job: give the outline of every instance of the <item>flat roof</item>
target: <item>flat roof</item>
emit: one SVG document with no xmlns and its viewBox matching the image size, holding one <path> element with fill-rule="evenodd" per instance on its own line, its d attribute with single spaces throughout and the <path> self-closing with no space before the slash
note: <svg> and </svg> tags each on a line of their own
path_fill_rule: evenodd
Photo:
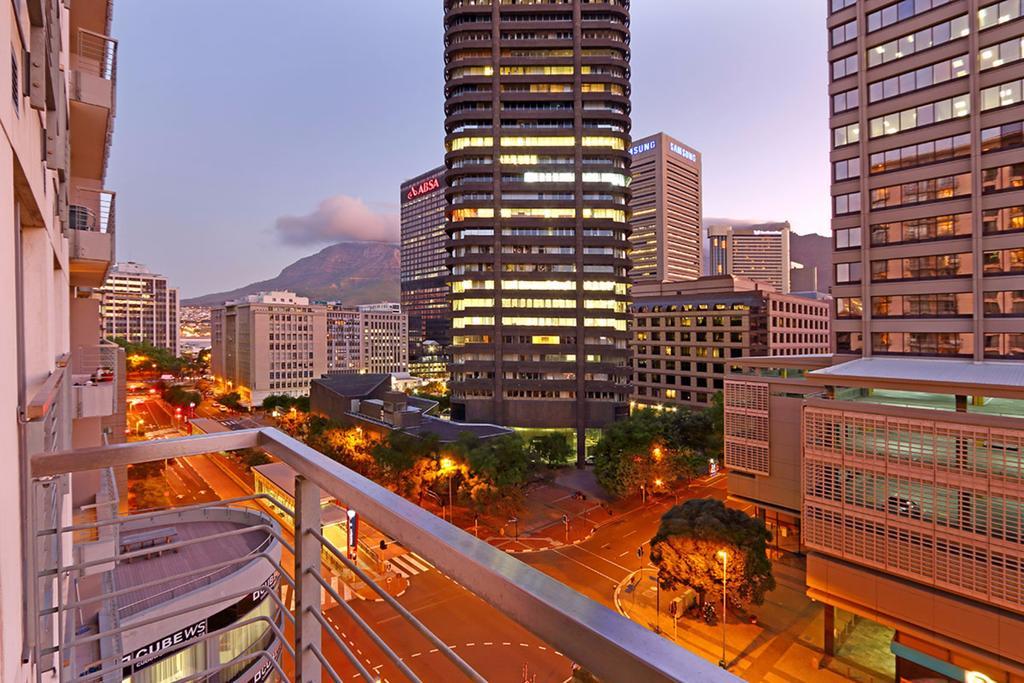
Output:
<svg viewBox="0 0 1024 683">
<path fill-rule="evenodd" d="M 871 357 L 858 359 L 810 372 L 806 376 L 823 384 L 886 388 L 947 394 L 962 393 L 1024 399 L 1024 361 L 977 361 L 961 359 L 887 357 Z"/>
<path fill-rule="evenodd" d="M 177 599 L 191 590 L 197 590 L 239 570 L 242 564 L 229 566 L 207 574 L 193 574 L 183 577 L 184 573 L 197 567 L 210 566 L 223 561 L 251 555 L 271 542 L 272 538 L 265 529 L 256 528 L 251 531 L 211 539 L 180 547 L 176 552 L 167 552 L 116 563 L 112 573 L 114 589 L 120 590 L 158 580 L 163 582 L 119 594 L 112 600 L 121 620 L 169 601 Z M 199 539 L 220 533 L 244 529 L 251 525 L 226 520 L 205 522 L 173 521 L 127 532 L 122 529 L 121 542 L 133 534 L 173 528 L 175 535 L 169 540 L 176 542 Z"/>
<path fill-rule="evenodd" d="M 329 375 L 313 380 L 313 384 L 318 384 L 341 396 L 349 398 L 364 398 L 370 394 L 386 381 L 390 384 L 391 374 L 375 373 L 377 374 L 341 374 Z"/>
</svg>

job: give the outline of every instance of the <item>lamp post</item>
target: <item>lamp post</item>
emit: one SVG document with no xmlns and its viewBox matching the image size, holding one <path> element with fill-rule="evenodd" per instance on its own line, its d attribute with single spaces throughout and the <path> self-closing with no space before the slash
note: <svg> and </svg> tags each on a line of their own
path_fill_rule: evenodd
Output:
<svg viewBox="0 0 1024 683">
<path fill-rule="evenodd" d="M 449 499 L 449 522 L 452 522 L 453 504 L 453 494 L 452 481 L 455 469 L 455 463 L 451 458 L 445 457 L 441 459 L 441 471 L 446 474 L 448 479 Z"/>
<path fill-rule="evenodd" d="M 722 654 L 718 665 L 723 669 L 727 668 L 726 659 L 726 610 L 727 568 L 728 554 L 724 549 L 717 552 L 717 556 L 722 562 L 723 571 L 722 582 L 723 597 L 722 622 Z"/>
</svg>

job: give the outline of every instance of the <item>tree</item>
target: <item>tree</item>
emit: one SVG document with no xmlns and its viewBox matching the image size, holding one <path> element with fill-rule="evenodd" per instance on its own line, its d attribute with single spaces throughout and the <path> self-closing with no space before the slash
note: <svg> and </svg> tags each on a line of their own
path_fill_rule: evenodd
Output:
<svg viewBox="0 0 1024 683">
<path fill-rule="evenodd" d="M 170 404 L 183 407 L 188 407 L 191 403 L 197 406 L 201 403 L 202 397 L 200 392 L 187 389 L 187 388 L 180 385 L 172 385 L 170 386 L 161 386 L 161 394 L 163 399 Z"/>
<path fill-rule="evenodd" d="M 229 393 L 223 394 L 216 397 L 217 402 L 227 407 L 237 410 L 242 410 L 241 402 L 241 395 L 237 392 L 231 392 Z"/>
<path fill-rule="evenodd" d="M 244 448 L 234 452 L 237 458 L 249 469 L 262 465 L 270 463 L 271 459 L 267 453 L 261 449 L 255 448 Z"/>
<path fill-rule="evenodd" d="M 600 440 L 593 449 L 595 474 L 599 484 L 615 497 L 621 497 L 639 491 L 641 486 L 648 484 L 658 477 L 654 472 L 655 466 L 654 447 L 661 437 L 661 419 L 653 410 L 645 409 L 633 413 L 629 418 L 613 423 L 606 428 Z"/>
<path fill-rule="evenodd" d="M 536 436 L 531 440 L 530 449 L 535 460 L 551 465 L 564 465 L 572 462 L 575 456 L 575 449 L 565 433 L 557 432 L 551 432 Z"/>
<path fill-rule="evenodd" d="M 509 513 L 519 508 L 523 498 L 523 488 L 532 465 L 531 456 L 521 436 L 512 434 L 481 441 L 475 435 L 463 433 L 453 448 L 457 461 L 465 463 L 464 481 L 458 483 L 467 489 L 471 504 L 479 510 Z"/>
<path fill-rule="evenodd" d="M 728 601 L 737 606 L 763 603 L 765 595 L 776 586 L 766 549 L 769 533 L 762 522 L 738 510 L 728 508 L 718 499 L 692 499 L 668 511 L 663 517 L 658 531 L 651 541 L 651 561 L 658 569 L 658 580 L 661 587 L 670 590 L 683 586 L 691 587 L 707 600 L 720 601 L 722 597 L 722 562 L 718 554 L 723 549 L 727 554 L 727 581 Z"/>
</svg>

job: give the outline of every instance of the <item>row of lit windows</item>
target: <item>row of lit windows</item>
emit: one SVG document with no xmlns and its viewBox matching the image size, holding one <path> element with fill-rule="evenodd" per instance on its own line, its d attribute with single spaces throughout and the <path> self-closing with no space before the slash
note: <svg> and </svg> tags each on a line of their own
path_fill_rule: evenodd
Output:
<svg viewBox="0 0 1024 683">
<path fill-rule="evenodd" d="M 940 61 L 940 62 L 869 84 L 869 102 L 875 102 L 906 94 L 910 92 L 967 76 L 968 72 L 967 63 L 967 54 Z M 1017 43 L 1017 59 L 1020 55 L 1020 42 L 1018 38 Z"/>
<path fill-rule="evenodd" d="M 873 118 L 869 122 L 870 138 L 876 138 L 891 135 L 924 126 L 970 115 L 970 102 L 969 95 L 965 94 Z"/>
<path fill-rule="evenodd" d="M 897 296 L 872 296 L 872 316 L 876 318 L 885 317 L 944 317 L 969 316 L 973 314 L 973 293 L 969 292 L 953 293 L 917 294 Z M 984 315 L 989 316 L 1024 316 L 1024 290 L 998 290 L 984 292 Z M 861 297 L 836 298 L 836 315 L 841 318 L 858 318 L 862 316 L 863 308 Z"/>
<path fill-rule="evenodd" d="M 916 181 L 885 187 L 871 189 L 871 209 L 888 208 L 971 195 L 971 173 L 960 174 Z M 985 171 L 1000 171 L 1003 169 L 989 169 Z M 997 178 L 1003 178 L 1003 174 L 997 174 Z"/>
<path fill-rule="evenodd" d="M 968 15 L 962 15 L 933 26 L 900 37 L 894 40 L 873 47 L 868 50 L 868 66 L 873 67 L 908 56 L 945 43 L 958 38 L 967 36 L 969 32 Z"/>
<path fill-rule="evenodd" d="M 572 208 L 501 208 L 500 213 L 500 218 L 530 218 L 563 219 L 576 217 L 576 210 Z M 594 208 L 583 208 L 582 213 L 582 219 L 604 219 L 616 222 L 625 222 L 625 211 L 618 209 Z M 469 208 L 453 210 L 451 216 L 452 222 L 459 222 L 470 219 L 479 218 L 495 218 L 494 208 L 483 207 L 481 208 Z"/>
<path fill-rule="evenodd" d="M 525 137 L 500 137 L 500 145 L 504 147 L 570 147 L 576 145 L 576 138 L 571 136 L 539 137 Z M 623 138 L 605 136 L 582 136 L 580 143 L 583 147 L 605 147 L 617 150 L 622 150 L 626 147 Z M 456 151 L 470 147 L 489 147 L 494 145 L 494 137 L 486 136 L 480 137 L 462 137 L 451 140 L 449 144 L 449 151 Z M 517 163 L 510 161 L 505 161 L 502 156 L 502 163 Z"/>
</svg>

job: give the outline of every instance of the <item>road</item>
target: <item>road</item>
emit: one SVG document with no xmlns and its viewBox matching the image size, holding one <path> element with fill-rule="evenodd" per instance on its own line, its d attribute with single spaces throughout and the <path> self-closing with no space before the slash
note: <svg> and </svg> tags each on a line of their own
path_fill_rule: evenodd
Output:
<svg viewBox="0 0 1024 683">
<path fill-rule="evenodd" d="M 643 565 L 649 565 L 649 542 L 656 532 L 662 515 L 674 504 L 674 498 L 666 496 L 659 500 L 640 505 L 629 513 L 604 524 L 587 540 L 574 545 L 518 555 L 520 559 L 605 606 L 615 609 L 613 591 L 620 582 Z M 714 497 L 722 500 L 726 497 L 725 476 L 720 476 L 709 486 L 696 484 L 687 491 L 686 498 Z M 636 552 L 642 549 L 642 559 Z"/>
<path fill-rule="evenodd" d="M 563 681 L 571 675 L 571 662 L 507 617 L 435 569 L 428 569 L 411 577 L 410 587 L 399 599 L 400 603 L 488 680 L 521 683 L 525 666 L 531 678 L 535 673 L 538 681 Z M 408 621 L 385 603 L 356 599 L 348 603 L 422 680 L 456 680 L 461 677 L 452 663 L 441 654 L 436 646 L 416 631 Z M 340 640 L 349 646 L 361 663 L 384 680 L 405 680 L 400 671 L 359 627 L 343 607 L 335 605 L 324 611 Z M 185 465 L 173 469 L 175 478 L 180 469 L 193 479 L 193 485 L 207 490 L 214 500 L 241 497 L 250 494 L 211 461 L 211 455 L 181 458 Z M 342 678 L 349 679 L 358 672 L 333 639 L 325 632 L 322 637 L 324 652 Z M 293 562 L 291 555 L 283 550 L 282 565 L 287 569 Z M 291 534 L 285 533 L 286 541 L 292 542 Z"/>
</svg>

